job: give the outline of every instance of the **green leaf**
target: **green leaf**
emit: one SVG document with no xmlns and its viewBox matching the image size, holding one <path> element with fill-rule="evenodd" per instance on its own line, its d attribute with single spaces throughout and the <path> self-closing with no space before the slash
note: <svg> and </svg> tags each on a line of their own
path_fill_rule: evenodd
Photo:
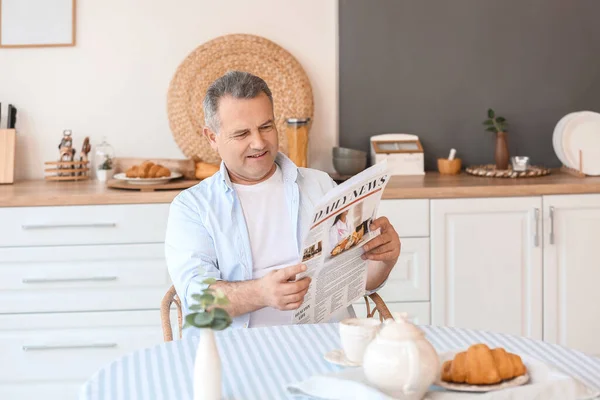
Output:
<svg viewBox="0 0 600 400">
<path fill-rule="evenodd" d="M 485 130 L 487 131 L 492 132 L 497 132 L 495 127 L 491 126 L 493 127 L 489 127 Z"/>
<path fill-rule="evenodd" d="M 220 319 L 231 320 L 231 318 L 228 313 L 224 309 L 220 308 L 214 308 L 213 310 L 215 317 L 215 319 Z"/>
<path fill-rule="evenodd" d="M 212 284 L 216 283 L 216 279 L 214 278 L 207 278 L 203 280 L 202 283 L 210 285 L 211 284 Z"/>
<path fill-rule="evenodd" d="M 202 311 L 205 309 L 199 304 L 194 304 L 190 306 L 189 309 L 193 311 Z"/>
<path fill-rule="evenodd" d="M 201 296 L 203 295 L 199 294 L 192 294 L 192 299 L 196 300 L 197 301 L 201 301 Z"/>
<path fill-rule="evenodd" d="M 197 313 L 191 313 L 185 316 L 185 324 L 189 326 L 194 326 L 194 318 L 196 314 Z"/>
<path fill-rule="evenodd" d="M 489 110 L 488 108 L 488 117 L 490 118 L 494 118 L 495 116 L 495 115 L 494 111 L 490 108 Z"/>
<path fill-rule="evenodd" d="M 487 120 L 482 123 L 487 126 L 491 126 L 493 125 L 493 121 L 490 119 Z"/>
<path fill-rule="evenodd" d="M 213 295 L 209 293 L 205 293 L 200 296 L 200 302 L 207 305 L 210 304 L 212 304 L 215 299 L 214 295 Z"/>
<path fill-rule="evenodd" d="M 214 313 L 212 312 L 203 312 L 199 313 L 195 313 L 194 316 L 193 321 L 195 325 L 200 327 L 203 326 L 209 326 L 212 322 L 214 318 Z"/>
<path fill-rule="evenodd" d="M 220 319 L 216 319 L 212 321 L 211 328 L 214 330 L 223 330 L 227 328 L 231 323 L 231 322 L 226 320 Z"/>
<path fill-rule="evenodd" d="M 497 122 L 502 123 L 506 122 L 505 118 L 503 117 L 497 117 L 496 120 Z"/>
<path fill-rule="evenodd" d="M 218 305 L 224 306 L 230 304 L 229 300 L 225 297 L 221 298 L 217 298 L 215 303 Z"/>
</svg>

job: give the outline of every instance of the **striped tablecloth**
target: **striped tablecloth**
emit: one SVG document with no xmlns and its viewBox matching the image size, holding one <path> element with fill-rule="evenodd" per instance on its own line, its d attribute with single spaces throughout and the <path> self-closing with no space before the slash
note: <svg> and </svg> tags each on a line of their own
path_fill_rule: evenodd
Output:
<svg viewBox="0 0 600 400">
<path fill-rule="evenodd" d="M 288 397 L 285 385 L 303 380 L 312 375 L 333 372 L 341 368 L 326 361 L 322 356 L 330 350 L 340 348 L 340 343 L 337 324 L 319 324 L 247 329 L 231 329 L 217 333 L 216 338 L 222 360 L 223 372 L 223 395 L 225 399 L 264 399 Z M 80 399 L 92 400 L 111 399 L 192 399 L 192 372 L 198 337 L 191 337 L 131 353 L 102 368 L 81 388 Z M 533 340 L 505 335 L 460 329 L 422 326 L 429 340 L 439 352 L 462 349 L 477 341 L 493 346 L 502 346 L 508 351 L 527 355 L 539 359 L 573 377 L 595 390 L 600 390 L 600 360 L 559 346 Z"/>
</svg>

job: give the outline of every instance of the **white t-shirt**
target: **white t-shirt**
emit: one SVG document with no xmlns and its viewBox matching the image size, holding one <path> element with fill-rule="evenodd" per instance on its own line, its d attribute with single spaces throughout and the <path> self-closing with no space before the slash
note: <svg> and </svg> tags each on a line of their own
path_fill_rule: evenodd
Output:
<svg viewBox="0 0 600 400">
<path fill-rule="evenodd" d="M 253 265 L 253 279 L 257 279 L 265 275 L 272 270 L 298 263 L 299 256 L 290 213 L 285 196 L 282 170 L 277 166 L 276 172 L 267 180 L 254 185 L 247 185 L 233 184 L 241 203 L 248 231 L 251 248 Z M 251 327 L 289 324 L 294 311 L 281 311 L 270 307 L 266 307 L 251 313 L 249 325 Z"/>
</svg>

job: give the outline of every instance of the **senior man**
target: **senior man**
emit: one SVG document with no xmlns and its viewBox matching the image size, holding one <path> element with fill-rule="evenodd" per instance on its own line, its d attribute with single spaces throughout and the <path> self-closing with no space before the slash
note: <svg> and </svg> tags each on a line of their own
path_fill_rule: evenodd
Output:
<svg viewBox="0 0 600 400">
<path fill-rule="evenodd" d="M 180 193 L 171 204 L 166 235 L 165 250 L 169 273 L 187 315 L 192 295 L 206 287 L 201 281 L 211 276 L 218 281 L 209 287 L 221 289 L 231 301 L 225 308 L 233 318 L 232 327 L 251 327 L 290 324 L 293 311 L 301 305 L 310 283 L 309 277 L 295 281 L 295 276 L 307 267 L 297 263 L 301 253 L 302 239 L 309 228 L 310 214 L 317 201 L 336 184 L 327 174 L 314 169 L 300 168 L 278 150 L 278 134 L 275 122 L 272 93 L 263 79 L 245 72 L 231 71 L 219 78 L 208 88 L 203 104 L 205 119 L 204 135 L 222 159 L 220 170 L 211 177 Z M 375 291 L 383 285 L 400 255 L 400 241 L 394 228 L 384 216 L 373 221 L 371 229 L 381 228 L 381 234 L 364 246 L 364 258 L 369 260 L 366 287 L 366 294 Z M 351 306 L 333 315 L 329 321 L 336 321 L 355 315 Z"/>
</svg>

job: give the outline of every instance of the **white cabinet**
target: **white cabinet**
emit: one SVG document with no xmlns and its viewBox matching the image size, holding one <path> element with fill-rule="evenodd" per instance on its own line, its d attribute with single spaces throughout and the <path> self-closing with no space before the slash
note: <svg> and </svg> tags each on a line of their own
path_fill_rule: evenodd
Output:
<svg viewBox="0 0 600 400">
<path fill-rule="evenodd" d="M 0 399 L 75 399 L 81 385 L 98 370 L 124 354 L 162 342 L 162 335 L 159 310 L 149 311 L 73 313 L 28 314 L 18 315 L 0 315 L 0 352 L 4 361 L 0 366 Z M 172 326 L 176 326 L 176 312 L 171 314 Z"/>
<path fill-rule="evenodd" d="M 172 284 L 164 261 L 164 244 L 151 244 L 84 246 L 0 247 L 0 313 L 66 312 L 73 311 L 98 311 L 158 308 L 160 299 Z"/>
<path fill-rule="evenodd" d="M 158 344 L 163 341 L 159 310 L 161 299 L 171 284 L 164 256 L 164 240 L 169 204 L 129 204 L 118 205 L 0 208 L 0 355 L 5 362 L 0 367 L 0 399 L 60 399 L 75 398 L 80 386 L 98 369 L 132 350 Z"/>
<path fill-rule="evenodd" d="M 564 196 L 547 196 L 543 197 L 544 224 L 544 340 L 600 356 L 600 312 L 597 307 L 600 302 L 600 195 L 566 195 Z"/>
<path fill-rule="evenodd" d="M 542 339 L 542 245 L 541 196 L 512 198 L 454 199 L 431 200 L 431 260 L 432 270 L 431 288 L 432 324 L 494 331 Z"/>
</svg>

